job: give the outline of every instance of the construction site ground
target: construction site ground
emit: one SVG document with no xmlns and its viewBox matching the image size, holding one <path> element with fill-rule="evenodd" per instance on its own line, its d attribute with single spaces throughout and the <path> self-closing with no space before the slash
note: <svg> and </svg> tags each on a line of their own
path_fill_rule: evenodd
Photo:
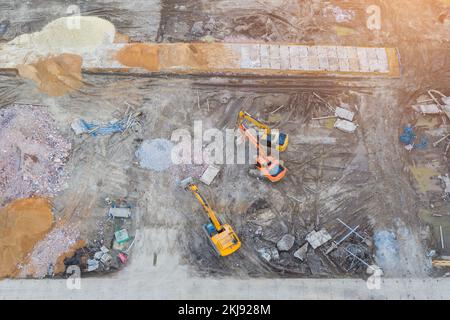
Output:
<svg viewBox="0 0 450 320">
<path fill-rule="evenodd" d="M 82 290 L 66 290 L 65 279 L 9 279 L 0 281 L 0 298 L 50 297 L 61 298 L 293 298 L 448 298 L 448 268 L 432 268 L 430 251 L 435 250 L 439 256 L 450 256 L 450 203 L 436 177 L 450 172 L 444 143 L 434 147 L 431 143 L 441 137 L 430 134 L 434 130 L 448 130 L 449 119 L 439 116 L 424 116 L 410 107 L 431 88 L 450 96 L 450 3 L 444 0 L 376 1 L 199 1 L 176 0 L 117 2 L 79 1 L 82 15 L 98 16 L 113 23 L 118 33 L 128 36 L 129 42 L 186 42 L 205 41 L 242 42 L 286 42 L 299 44 L 395 47 L 399 54 L 402 75 L 398 78 L 310 75 L 290 77 L 274 76 L 132 74 L 96 71 L 82 72 L 82 86 L 56 97 L 39 89 L 35 82 L 22 78 L 13 70 L 0 70 L 0 111 L 12 106 L 39 105 L 53 118 L 59 134 L 72 145 L 63 170 L 68 173 L 63 188 L 50 198 L 56 227 L 77 229 L 77 237 L 70 249 L 59 253 L 69 259 L 79 250 L 111 244 L 116 227 L 108 216 L 108 199 L 125 201 L 132 206 L 133 215 L 126 228 L 135 238 L 127 264 L 117 272 L 83 273 Z M 158 139 L 170 140 L 175 129 L 186 129 L 193 134 L 194 121 L 202 120 L 203 128 L 234 129 L 239 110 L 248 111 L 289 135 L 289 148 L 279 156 L 289 170 L 284 180 L 275 184 L 249 176 L 250 165 L 222 165 L 220 173 L 210 186 L 200 185 L 202 191 L 220 217 L 232 225 L 242 242 L 242 248 L 228 258 L 218 257 L 211 248 L 202 230 L 206 217 L 197 201 L 178 185 L 187 176 L 199 178 L 208 165 L 171 165 L 160 171 L 142 168 L 136 153 L 144 141 Z M 5 0 L 0 7 L 7 29 L 0 37 L 0 46 L 21 34 L 38 31 L 54 19 L 67 15 L 67 7 L 56 1 L 36 1 L 32 4 Z M 140 113 L 140 125 L 123 133 L 102 136 L 76 135 L 70 125 L 77 118 L 105 122 L 131 111 Z M 355 227 L 366 240 L 351 236 L 330 254 L 324 253 L 330 244 L 317 249 L 309 248 L 302 262 L 292 254 L 306 243 L 305 236 L 313 230 L 326 229 L 336 242 L 349 232 L 337 219 Z M 331 115 L 328 105 L 346 105 L 353 111 L 358 128 L 354 133 L 341 132 L 333 127 L 333 119 L 314 119 Z M 406 150 L 398 139 L 406 124 L 413 124 L 420 135 L 427 135 L 431 141 L 424 150 Z M 361 260 L 384 269 L 381 290 L 366 290 L 367 267 L 348 254 L 344 248 L 353 248 Z M 266 260 L 262 252 L 270 252 L 285 233 L 296 237 L 292 249 Z M 382 7 L 381 31 L 366 29 L 367 8 L 371 3 Z M 394 235 L 393 243 L 377 242 L 373 237 L 384 232 Z M 352 13 L 351 18 L 342 20 L 333 13 L 335 6 Z M 14 277 L 45 278 L 34 269 L 26 274 L 15 273 Z M 13 200 L 1 197 L 3 207 Z M 440 227 L 446 240 L 441 246 Z M 24 127 L 34 125 L 32 116 Z M 65 278 L 63 271 L 54 278 Z M 222 287 L 220 296 L 213 290 Z"/>
</svg>

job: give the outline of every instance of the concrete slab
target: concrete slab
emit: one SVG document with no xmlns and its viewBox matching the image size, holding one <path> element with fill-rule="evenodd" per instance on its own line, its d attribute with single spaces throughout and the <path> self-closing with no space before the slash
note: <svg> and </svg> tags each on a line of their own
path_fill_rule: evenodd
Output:
<svg viewBox="0 0 450 320">
<path fill-rule="evenodd" d="M 201 175 L 200 181 L 207 185 L 210 185 L 214 179 L 220 171 L 220 168 L 218 168 L 212 165 L 210 165 L 205 171 L 202 176 Z"/>
</svg>

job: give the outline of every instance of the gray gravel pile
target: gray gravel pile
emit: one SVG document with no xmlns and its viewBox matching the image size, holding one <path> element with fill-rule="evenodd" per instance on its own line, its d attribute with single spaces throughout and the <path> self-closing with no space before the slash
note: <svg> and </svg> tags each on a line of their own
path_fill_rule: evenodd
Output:
<svg viewBox="0 0 450 320">
<path fill-rule="evenodd" d="M 160 172 L 165 170 L 169 168 L 172 164 L 172 159 L 171 154 L 173 146 L 172 142 L 168 140 L 162 139 L 154 139 L 152 140 L 144 140 L 141 146 L 136 152 L 136 156 L 139 160 L 140 166 L 143 168 L 152 170 Z"/>
</svg>

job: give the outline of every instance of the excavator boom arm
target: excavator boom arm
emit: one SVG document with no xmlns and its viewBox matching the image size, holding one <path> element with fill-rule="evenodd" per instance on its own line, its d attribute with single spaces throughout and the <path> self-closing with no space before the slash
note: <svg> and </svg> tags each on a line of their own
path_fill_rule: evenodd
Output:
<svg viewBox="0 0 450 320">
<path fill-rule="evenodd" d="M 241 131 L 243 131 L 243 133 L 252 144 L 257 148 L 258 156 L 266 156 L 266 153 L 264 149 L 259 142 L 257 137 L 256 137 L 249 132 L 249 129 L 246 128 L 244 124 L 241 124 L 240 127 Z"/>
<path fill-rule="evenodd" d="M 204 197 L 199 193 L 198 188 L 196 185 L 190 185 L 190 189 L 193 193 L 204 209 L 208 215 L 215 228 L 218 232 L 222 231 L 223 228 L 221 224 L 217 218 L 214 211 L 211 208 Z"/>
<path fill-rule="evenodd" d="M 270 127 L 266 125 L 260 121 L 253 117 L 251 115 L 244 111 L 240 111 L 238 121 L 238 127 L 242 124 L 243 120 L 246 120 L 250 122 L 259 128 L 261 128 L 265 130 L 265 134 L 268 136 L 270 135 L 270 131 L 271 131 Z"/>
</svg>

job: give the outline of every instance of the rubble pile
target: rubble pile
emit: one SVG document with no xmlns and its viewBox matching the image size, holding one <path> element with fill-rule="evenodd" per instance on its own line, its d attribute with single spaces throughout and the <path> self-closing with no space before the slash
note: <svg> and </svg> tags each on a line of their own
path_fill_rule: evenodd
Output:
<svg viewBox="0 0 450 320">
<path fill-rule="evenodd" d="M 20 105 L 16 104 L 0 110 L 0 154 L 0 207 L 13 199 L 22 198 L 27 198 L 34 195 L 48 197 L 53 196 L 61 190 L 65 180 L 64 163 L 69 154 L 71 147 L 70 142 L 60 135 L 54 121 L 44 107 L 31 105 Z"/>
<path fill-rule="evenodd" d="M 83 245 L 79 241 L 80 235 L 79 230 L 70 226 L 55 226 L 45 237 L 43 240 L 36 244 L 29 256 L 27 265 L 22 268 L 20 275 L 24 277 L 32 275 L 33 277 L 42 278 L 53 273 L 48 269 L 56 266 L 59 258 L 66 253 L 72 251 L 77 244 Z"/>
</svg>

